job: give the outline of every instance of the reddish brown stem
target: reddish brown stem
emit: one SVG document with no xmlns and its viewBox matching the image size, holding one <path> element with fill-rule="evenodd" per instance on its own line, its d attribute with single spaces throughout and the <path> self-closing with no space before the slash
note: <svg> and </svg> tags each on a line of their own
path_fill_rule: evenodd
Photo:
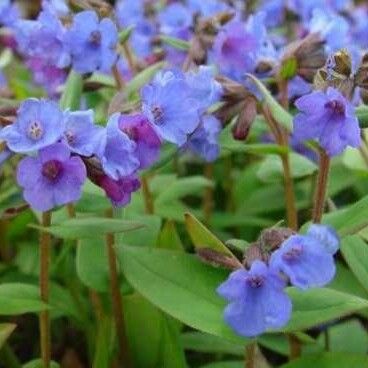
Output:
<svg viewBox="0 0 368 368">
<path fill-rule="evenodd" d="M 145 212 L 148 214 L 153 214 L 154 212 L 154 202 L 151 191 L 150 191 L 148 178 L 146 175 L 142 175 L 141 179 L 142 191 L 144 202 L 145 208 Z"/>
<path fill-rule="evenodd" d="M 51 236 L 48 232 L 41 231 L 40 238 L 40 278 L 39 282 L 40 294 L 41 300 L 48 305 L 49 299 L 49 272 L 50 256 Z M 40 313 L 39 325 L 40 323 L 40 334 L 41 356 L 44 368 L 49 368 L 51 359 L 51 348 L 50 325 L 49 310 L 45 310 Z M 42 227 L 49 227 L 51 223 L 51 212 L 44 212 L 42 215 Z"/>
<path fill-rule="evenodd" d="M 122 367 L 126 368 L 131 367 L 130 357 L 128 345 L 128 341 L 126 335 L 125 324 L 123 312 L 123 306 L 120 288 L 119 278 L 117 266 L 117 259 L 114 246 L 115 238 L 114 240 L 114 235 L 110 233 L 106 235 L 106 245 L 107 249 L 109 266 L 110 276 L 110 287 L 112 302 L 113 313 L 115 321 L 116 332 L 118 337 L 120 358 Z M 113 209 L 106 210 L 106 217 L 113 218 Z"/>
<path fill-rule="evenodd" d="M 330 159 L 324 150 L 320 149 L 320 157 L 319 170 L 316 187 L 314 199 L 314 203 L 312 217 L 312 221 L 315 223 L 320 223 L 321 221 L 325 206 L 327 188 L 328 184 L 328 179 L 330 167 Z"/>
</svg>

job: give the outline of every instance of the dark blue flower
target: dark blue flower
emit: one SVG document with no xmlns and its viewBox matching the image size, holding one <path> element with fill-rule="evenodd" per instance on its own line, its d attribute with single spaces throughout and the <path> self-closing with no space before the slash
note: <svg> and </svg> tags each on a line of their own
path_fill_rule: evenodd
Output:
<svg viewBox="0 0 368 368">
<path fill-rule="evenodd" d="M 225 309 L 224 314 L 225 321 L 229 324 L 236 333 L 242 336 L 251 337 L 256 336 L 261 334 L 269 329 L 276 329 L 284 326 L 290 318 L 292 308 L 292 304 L 287 294 L 283 290 L 286 285 L 285 281 L 274 271 L 261 261 L 257 260 L 253 262 L 250 270 L 241 269 L 234 271 L 224 283 L 219 286 L 217 290 L 218 294 L 230 302 Z"/>
<path fill-rule="evenodd" d="M 183 74 L 170 71 L 158 73 L 152 82 L 144 87 L 141 91 L 142 107 L 144 113 L 157 133 L 161 138 L 178 145 L 181 146 L 187 141 L 187 136 L 193 132 L 197 127 L 199 123 L 199 102 L 191 96 L 192 91 Z"/>
<path fill-rule="evenodd" d="M 326 92 L 320 91 L 315 91 L 296 100 L 295 105 L 301 111 L 294 118 L 294 138 L 300 141 L 314 139 L 318 139 L 320 144 L 325 150 L 329 156 L 333 156 L 341 154 L 347 146 L 359 147 L 361 142 L 360 135 L 360 130 L 358 120 L 355 114 L 354 107 L 340 92 L 333 88 L 329 87 Z"/>
<path fill-rule="evenodd" d="M 335 267 L 333 255 L 327 251 L 325 245 L 316 237 L 308 235 L 293 235 L 284 242 L 279 249 L 272 254 L 270 261 L 270 266 L 284 273 L 290 280 L 291 284 L 302 289 L 307 289 L 313 287 L 322 287 L 329 283 L 333 278 L 335 274 Z"/>
<path fill-rule="evenodd" d="M 69 49 L 72 56 L 72 64 L 74 69 L 80 73 L 86 73 L 93 72 L 98 70 L 102 72 L 110 72 L 111 68 L 116 61 L 117 57 L 116 49 L 118 40 L 118 34 L 116 26 L 110 19 L 106 18 L 99 21 L 97 14 L 93 11 L 84 11 L 75 15 L 72 26 L 66 34 L 65 41 Z"/>
<path fill-rule="evenodd" d="M 33 99 L 33 98 L 24 101 L 19 108 L 16 121 L 11 125 L 7 126 L 0 131 L 0 139 L 6 141 L 7 145 L 12 152 L 26 153 L 43 148 L 57 142 L 61 137 L 65 128 L 64 116 L 56 103 L 51 101 Z"/>
</svg>

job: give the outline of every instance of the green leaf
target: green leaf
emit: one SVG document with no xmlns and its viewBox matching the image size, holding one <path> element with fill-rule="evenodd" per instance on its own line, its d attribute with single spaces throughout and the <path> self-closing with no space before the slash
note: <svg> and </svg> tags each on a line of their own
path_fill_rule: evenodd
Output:
<svg viewBox="0 0 368 368">
<path fill-rule="evenodd" d="M 24 368 L 44 368 L 44 365 L 41 359 L 35 359 L 37 360 L 33 360 L 27 363 L 22 366 Z M 50 368 L 60 368 L 60 365 L 57 363 L 53 361 L 52 361 L 50 365 Z"/>
<path fill-rule="evenodd" d="M 57 237 L 68 239 L 94 238 L 108 233 L 117 233 L 135 230 L 143 227 L 143 225 L 141 224 L 129 221 L 125 221 L 118 219 L 112 219 L 101 217 L 90 217 L 86 218 L 76 218 L 67 220 L 59 224 L 48 227 L 44 227 L 37 225 L 29 225 L 32 227 L 52 234 Z"/>
<path fill-rule="evenodd" d="M 223 270 L 214 268 L 202 263 L 194 256 L 179 252 L 157 249 L 148 249 L 125 246 L 117 247 L 121 267 L 127 279 L 133 287 L 153 304 L 175 318 L 196 329 L 235 341 L 246 341 L 238 337 L 225 325 L 222 315 L 225 303 L 216 293 L 216 288 L 226 278 L 227 272 Z"/>
<path fill-rule="evenodd" d="M 268 156 L 262 162 L 257 173 L 257 177 L 264 182 L 272 182 L 279 181 L 283 179 L 283 168 L 281 158 L 276 156 Z M 289 161 L 291 172 L 292 178 L 300 178 L 312 175 L 312 174 L 318 170 L 317 165 L 305 157 L 296 153 L 290 153 L 289 156 Z"/>
<path fill-rule="evenodd" d="M 364 288 L 368 291 L 368 260 L 367 243 L 362 240 L 360 236 L 354 235 L 356 236 L 348 236 L 343 239 L 341 245 L 341 251 L 349 267 Z"/>
<path fill-rule="evenodd" d="M 359 124 L 361 128 L 367 128 L 368 126 L 368 106 L 364 104 L 357 107 L 355 110 L 356 115 L 359 121 Z"/>
<path fill-rule="evenodd" d="M 227 150 L 234 153 L 246 153 L 260 155 L 278 155 L 288 153 L 289 149 L 286 147 L 275 144 L 245 144 L 245 143 L 233 140 L 233 142 L 228 143 L 224 143 L 221 145 L 222 149 Z"/>
<path fill-rule="evenodd" d="M 268 90 L 259 79 L 254 76 L 250 74 L 245 75 L 252 80 L 255 84 L 262 95 L 266 104 L 267 104 L 274 119 L 283 126 L 289 131 L 292 132 L 293 124 L 293 119 L 292 115 L 281 106 L 274 98 Z"/>
<path fill-rule="evenodd" d="M 157 240 L 157 248 L 168 249 L 174 250 L 183 251 L 184 247 L 182 243 L 178 233 L 175 226 L 175 222 L 170 220 L 164 224 L 164 225 L 161 231 Z"/>
<path fill-rule="evenodd" d="M 280 75 L 282 78 L 283 79 L 287 80 L 291 79 L 296 75 L 297 67 L 297 61 L 296 59 L 292 57 L 293 58 L 289 58 L 284 61 L 281 66 Z"/>
<path fill-rule="evenodd" d="M 193 176 L 191 177 L 179 178 L 172 182 L 169 186 L 165 187 L 162 191 L 157 197 L 155 201 L 157 203 L 166 203 L 176 199 L 182 198 L 188 195 L 201 195 L 204 188 L 209 187 L 213 187 L 213 183 L 209 180 L 201 176 Z"/>
<path fill-rule="evenodd" d="M 357 233 L 363 229 L 364 227 L 368 226 L 368 196 L 365 196 L 357 202 L 343 209 L 332 212 L 324 215 L 322 221 L 323 223 L 328 224 L 332 226 L 337 229 L 340 234 L 344 235 Z"/>
<path fill-rule="evenodd" d="M 359 173 L 366 175 L 368 171 L 368 169 L 367 165 L 358 149 L 347 147 L 344 152 L 342 156 L 342 161 L 345 166 L 351 170 L 353 170 Z"/>
<path fill-rule="evenodd" d="M 179 333 L 177 324 L 148 301 L 138 294 L 133 294 L 124 297 L 124 309 L 128 341 L 130 342 L 130 348 L 132 355 L 135 368 L 159 367 L 172 368 L 186 368 L 184 353 L 179 343 Z"/>
<path fill-rule="evenodd" d="M 0 323 L 0 350 L 4 344 L 9 337 L 15 329 L 16 328 L 16 324 L 10 323 Z"/>
<path fill-rule="evenodd" d="M 292 318 L 283 331 L 296 331 L 306 329 L 313 326 L 324 323 L 328 321 L 348 315 L 358 311 L 364 308 L 368 307 L 368 300 L 363 299 L 352 295 L 326 288 L 315 288 L 304 291 L 301 291 L 295 288 L 288 288 L 288 293 L 292 299 L 293 309 Z"/>
<path fill-rule="evenodd" d="M 330 353 L 325 353 L 303 356 L 305 357 L 300 358 L 281 366 L 283 368 L 338 368 L 347 368 L 364 367 L 368 366 L 368 357 L 365 355 L 342 353 L 336 353 L 328 352 Z"/>
<path fill-rule="evenodd" d="M 357 320 L 351 320 L 346 322 L 337 324 L 337 325 L 329 327 L 328 331 L 329 341 L 329 347 L 330 351 L 335 351 L 351 353 L 358 353 L 365 354 L 367 350 L 368 342 L 368 337 L 366 332 L 364 328 L 361 323 Z M 324 336 L 320 335 L 318 339 L 319 344 L 322 348 L 324 345 Z"/>
<path fill-rule="evenodd" d="M 152 79 L 156 73 L 166 65 L 166 62 L 158 62 L 146 68 L 135 76 L 134 78 L 127 83 L 125 90 L 127 95 L 131 94 L 131 93 L 139 91 L 141 87 L 142 87 Z"/>
<path fill-rule="evenodd" d="M 229 256 L 234 257 L 232 253 L 224 244 L 221 240 L 220 240 L 211 232 L 193 215 L 189 213 L 185 213 L 185 223 L 187 231 L 188 232 L 193 243 L 196 248 L 210 248 L 218 252 L 223 253 Z"/>
<path fill-rule="evenodd" d="M 109 292 L 109 279 L 110 281 L 108 262 L 106 247 L 104 243 L 104 239 L 100 237 L 97 237 L 92 239 L 85 239 L 80 241 L 77 247 L 76 264 L 76 269 L 79 279 L 88 287 L 99 292 Z"/>
<path fill-rule="evenodd" d="M 93 73 L 91 77 L 89 77 L 86 81 L 90 83 L 96 83 L 101 84 L 107 87 L 110 87 L 115 88 L 116 86 L 116 82 L 113 77 L 112 77 L 108 75 L 95 72 L 96 73 Z"/>
<path fill-rule="evenodd" d="M 26 313 L 39 312 L 45 310 L 49 308 L 45 303 L 41 301 L 39 294 L 39 290 L 36 286 L 28 284 L 16 283 L 5 283 L 0 285 L 0 315 L 17 315 Z"/>
<path fill-rule="evenodd" d="M 102 317 L 98 322 L 97 335 L 96 337 L 95 350 L 92 368 L 110 368 L 110 359 L 112 355 L 112 348 L 114 345 L 115 334 L 114 333 L 114 323 L 111 317 L 102 316 Z"/>
<path fill-rule="evenodd" d="M 159 38 L 162 42 L 167 44 L 179 50 L 186 51 L 188 51 L 190 47 L 190 43 L 189 42 L 178 38 L 172 37 L 165 35 L 160 35 Z"/>
<path fill-rule="evenodd" d="M 83 87 L 83 80 L 81 75 L 75 71 L 71 70 L 68 77 L 65 85 L 64 90 L 60 99 L 60 106 L 63 110 L 67 109 L 74 110 L 78 110 L 80 107 L 80 103 Z"/>
</svg>

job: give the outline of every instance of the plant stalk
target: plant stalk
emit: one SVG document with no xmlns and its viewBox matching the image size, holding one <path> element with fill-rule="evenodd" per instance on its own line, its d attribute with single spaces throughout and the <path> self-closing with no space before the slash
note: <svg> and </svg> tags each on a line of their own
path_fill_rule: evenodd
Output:
<svg viewBox="0 0 368 368">
<path fill-rule="evenodd" d="M 48 305 L 49 299 L 49 272 L 50 258 L 51 236 L 48 232 L 41 231 L 40 238 L 40 278 L 39 282 L 40 294 L 41 300 Z M 41 356 L 44 368 L 49 368 L 51 359 L 51 344 L 50 323 L 49 310 L 45 310 L 40 313 L 39 325 L 40 323 L 40 334 Z M 51 223 L 51 212 L 50 211 L 42 213 L 42 227 L 49 227 Z"/>
<path fill-rule="evenodd" d="M 245 355 L 244 368 L 256 368 L 256 342 L 251 342 L 245 346 Z"/>
<path fill-rule="evenodd" d="M 123 310 L 123 306 L 120 288 L 119 278 L 117 266 L 117 258 L 114 247 L 114 241 L 115 243 L 114 235 L 109 233 L 110 234 L 106 234 L 106 244 L 108 255 L 109 268 L 110 276 L 110 287 L 112 302 L 113 315 L 114 315 L 116 331 L 118 339 L 119 345 L 119 354 L 121 363 L 123 368 L 127 368 L 131 367 L 130 357 L 128 345 L 128 341 L 126 335 L 125 323 L 124 319 Z M 106 211 L 106 217 L 111 218 L 113 217 L 113 210 L 112 208 Z"/>
<path fill-rule="evenodd" d="M 145 209 L 146 214 L 153 214 L 154 212 L 154 202 L 151 191 L 150 191 L 148 178 L 146 175 L 142 175 L 141 180 L 142 188 L 142 192 L 144 201 Z"/>
<path fill-rule="evenodd" d="M 320 223 L 321 221 L 325 206 L 328 181 L 329 174 L 330 168 L 330 159 L 324 150 L 320 149 L 320 158 L 319 171 L 317 179 L 312 216 L 312 221 L 315 223 Z"/>
</svg>

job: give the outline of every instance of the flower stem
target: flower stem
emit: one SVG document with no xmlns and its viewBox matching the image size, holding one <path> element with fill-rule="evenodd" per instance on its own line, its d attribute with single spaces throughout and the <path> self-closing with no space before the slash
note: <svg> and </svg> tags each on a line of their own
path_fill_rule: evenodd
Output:
<svg viewBox="0 0 368 368">
<path fill-rule="evenodd" d="M 49 274 L 50 254 L 51 236 L 49 233 L 42 231 L 40 235 L 40 278 L 39 283 L 41 300 L 47 304 L 49 300 Z M 40 334 L 41 356 L 44 368 L 50 368 L 51 352 L 50 323 L 49 313 L 48 309 L 40 312 Z M 42 215 L 42 227 L 49 227 L 51 223 L 51 212 L 44 212 Z"/>
<path fill-rule="evenodd" d="M 320 149 L 320 157 L 319 172 L 318 174 L 313 206 L 312 221 L 315 223 L 320 223 L 321 221 L 325 206 L 326 196 L 330 166 L 330 159 L 324 150 Z"/>
<path fill-rule="evenodd" d="M 123 306 L 120 288 L 119 278 L 117 266 L 117 259 L 114 247 L 114 241 L 115 243 L 114 235 L 110 233 L 106 235 L 106 245 L 108 254 L 108 258 L 110 275 L 110 288 L 111 292 L 113 313 L 115 321 L 116 332 L 118 337 L 120 358 L 122 365 L 122 367 L 126 368 L 131 367 L 128 343 L 126 335 L 125 324 L 123 312 Z M 112 208 L 106 211 L 106 217 L 113 218 L 113 210 Z"/>
<path fill-rule="evenodd" d="M 121 75 L 117 67 L 117 64 L 115 64 L 112 68 L 112 73 L 116 83 L 116 86 L 118 90 L 122 90 L 124 88 L 125 84 L 124 80 Z"/>
<path fill-rule="evenodd" d="M 289 360 L 293 360 L 299 358 L 301 355 L 301 344 L 299 340 L 296 336 L 292 334 L 288 334 L 289 346 L 290 350 L 289 355 Z"/>
<path fill-rule="evenodd" d="M 251 342 L 245 346 L 245 355 L 244 368 L 256 368 L 256 342 Z"/>
<path fill-rule="evenodd" d="M 290 228 L 297 231 L 298 226 L 297 211 L 296 206 L 296 202 L 293 179 L 292 178 L 288 153 L 282 153 L 280 156 L 282 162 L 283 170 L 284 181 L 285 197 L 286 209 L 287 223 Z M 263 107 L 263 111 L 266 121 L 269 125 L 270 129 L 274 136 L 277 143 L 278 144 L 284 147 L 288 147 L 288 136 L 286 131 L 274 120 L 267 107 Z"/>
<path fill-rule="evenodd" d="M 214 202 L 213 195 L 213 186 L 209 186 L 205 188 L 205 190 L 202 205 L 204 217 L 204 222 L 208 225 L 210 221 L 212 215 Z M 212 163 L 207 163 L 204 167 L 204 177 L 207 179 L 211 181 L 213 180 L 214 171 L 214 167 Z"/>
<path fill-rule="evenodd" d="M 153 214 L 154 212 L 154 203 L 153 199 L 152 194 L 150 191 L 148 178 L 146 175 L 142 175 L 141 180 L 143 197 L 144 201 L 145 208 L 145 212 L 148 214 Z"/>
</svg>

